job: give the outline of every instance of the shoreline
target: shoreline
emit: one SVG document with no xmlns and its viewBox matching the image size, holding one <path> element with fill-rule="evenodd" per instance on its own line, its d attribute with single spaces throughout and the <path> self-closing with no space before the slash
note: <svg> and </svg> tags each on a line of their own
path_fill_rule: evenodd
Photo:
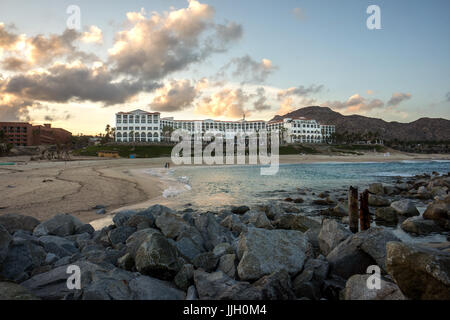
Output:
<svg viewBox="0 0 450 320">
<path fill-rule="evenodd" d="M 24 157 L 8 158 L 2 157 L 0 163 L 13 162 L 17 164 L 0 166 L 0 190 L 5 195 L 0 204 L 0 215 L 8 213 L 18 213 L 33 216 L 41 220 L 46 220 L 59 213 L 65 212 L 76 216 L 84 222 L 92 222 L 109 216 L 120 210 L 140 208 L 158 203 L 165 204 L 171 203 L 161 195 L 171 184 L 149 174 L 143 174 L 142 170 L 156 168 L 163 169 L 164 163 L 171 161 L 169 157 L 137 159 L 120 159 L 76 158 L 72 161 L 53 161 L 27 162 Z M 407 154 L 398 152 L 386 157 L 382 154 L 367 153 L 359 156 L 293 155 L 280 155 L 280 165 L 288 165 L 318 163 L 352 163 L 385 162 L 450 160 L 450 155 L 436 154 L 425 155 L 419 154 Z M 107 216 L 98 215 L 92 208 L 97 205 L 106 206 Z M 192 165 L 172 166 L 173 169 L 180 167 L 195 167 L 199 168 L 206 165 Z M 243 166 L 238 164 L 220 166 Z"/>
</svg>

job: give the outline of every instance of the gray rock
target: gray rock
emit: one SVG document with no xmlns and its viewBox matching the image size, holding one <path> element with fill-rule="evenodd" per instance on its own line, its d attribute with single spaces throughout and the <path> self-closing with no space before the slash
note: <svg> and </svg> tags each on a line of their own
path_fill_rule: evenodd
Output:
<svg viewBox="0 0 450 320">
<path fill-rule="evenodd" d="M 191 238 L 187 237 L 184 237 L 176 241 L 175 245 L 181 255 L 189 261 L 192 262 L 195 257 L 204 252 L 204 249 L 198 246 Z"/>
<path fill-rule="evenodd" d="M 130 253 L 127 253 L 121 257 L 117 260 L 117 264 L 119 268 L 130 271 L 134 266 L 134 260 Z"/>
<path fill-rule="evenodd" d="M 217 245 L 216 245 L 213 250 L 214 255 L 220 258 L 222 256 L 226 254 L 233 254 L 234 252 L 234 250 L 232 246 L 228 243 L 221 243 Z"/>
<path fill-rule="evenodd" d="M 237 264 L 236 254 L 226 254 L 222 256 L 221 255 L 219 262 L 219 264 L 217 270 L 219 270 L 223 272 L 231 278 L 236 278 L 237 272 L 237 268 L 236 270 Z"/>
<path fill-rule="evenodd" d="M 12 282 L 0 282 L 0 300 L 40 300 L 32 294 L 25 288 L 19 285 Z"/>
<path fill-rule="evenodd" d="M 217 266 L 219 259 L 213 252 L 206 252 L 200 254 L 193 259 L 193 263 L 196 268 L 201 268 L 208 272 L 211 272 L 215 270 Z"/>
<path fill-rule="evenodd" d="M 128 300 L 132 299 L 132 292 L 129 287 L 128 283 L 132 283 L 134 276 L 132 273 L 118 269 L 113 269 L 107 272 L 99 271 L 94 272 L 92 276 L 92 280 L 89 285 L 83 287 L 82 300 Z"/>
<path fill-rule="evenodd" d="M 169 282 L 145 276 L 140 276 L 130 281 L 129 285 L 132 295 L 132 299 L 137 300 L 181 300 L 185 299 L 185 293 L 179 290 Z"/>
<path fill-rule="evenodd" d="M 156 205 L 143 210 L 127 210 L 121 211 L 114 215 L 113 220 L 114 224 L 118 227 L 127 225 L 129 219 L 134 216 L 140 216 L 145 217 L 151 227 L 153 226 L 155 219 L 155 214 L 159 214 L 162 212 L 174 212 L 169 208 L 162 206 Z"/>
<path fill-rule="evenodd" d="M 6 214 L 0 215 L 0 224 L 11 234 L 19 230 L 23 230 L 32 232 L 36 226 L 40 224 L 40 221 L 33 217 L 17 214 L 10 213 Z"/>
<path fill-rule="evenodd" d="M 270 202 L 260 208 L 265 212 L 267 217 L 272 220 L 275 220 L 279 218 L 279 216 L 285 213 L 281 206 L 277 203 L 272 201 Z"/>
<path fill-rule="evenodd" d="M 263 277 L 254 283 L 252 285 L 251 292 L 259 292 L 260 298 L 263 300 L 290 300 L 295 299 L 295 294 L 293 290 L 289 273 L 285 270 L 281 270 L 272 273 Z"/>
<path fill-rule="evenodd" d="M 249 218 L 249 223 L 251 223 L 256 227 L 258 228 L 273 229 L 273 227 L 270 221 L 267 217 L 265 213 L 260 211 L 249 211 L 245 214 L 248 214 Z"/>
<path fill-rule="evenodd" d="M 261 278 L 261 277 L 283 269 L 287 271 L 291 274 L 295 274 L 301 270 L 305 261 L 312 253 L 312 247 L 302 232 L 291 230 L 270 230 L 255 228 L 250 228 L 246 234 L 241 236 L 238 245 L 238 256 L 240 260 L 238 267 L 238 273 L 240 278 L 244 280 L 252 280 Z"/>
<path fill-rule="evenodd" d="M 367 274 L 363 275 L 352 275 L 347 281 L 344 291 L 344 299 L 347 300 L 404 300 L 406 299 L 402 293 L 399 288 L 395 283 L 386 281 L 385 279 L 380 279 L 380 289 L 369 289 L 367 285 L 368 278 L 371 276 Z"/>
<path fill-rule="evenodd" d="M 57 260 L 58 262 L 59 257 L 56 255 L 52 253 L 47 253 L 45 260 L 45 264 L 54 264 Z"/>
<path fill-rule="evenodd" d="M 44 248 L 46 252 L 49 252 L 54 254 L 61 258 L 66 256 L 70 256 L 75 253 L 79 252 L 74 242 L 61 237 L 55 236 L 43 236 L 38 239 Z"/>
<path fill-rule="evenodd" d="M 186 296 L 186 300 L 198 300 L 198 296 L 197 291 L 194 285 L 193 285 L 188 288 Z"/>
<path fill-rule="evenodd" d="M 407 218 L 401 225 L 401 227 L 405 232 L 412 233 L 418 235 L 426 235 L 435 232 L 440 232 L 442 231 L 441 227 L 432 220 L 426 220 L 421 217 L 409 217 L 411 218 Z"/>
<path fill-rule="evenodd" d="M 156 225 L 166 237 L 176 239 L 180 234 L 189 229 L 192 228 L 191 225 L 180 216 L 174 213 L 168 212 L 164 212 L 157 217 L 155 223 Z"/>
<path fill-rule="evenodd" d="M 83 224 L 79 219 L 68 214 L 59 214 L 48 220 L 43 222 L 36 226 L 33 232 L 35 236 L 40 236 L 51 235 L 58 236 L 62 237 L 75 234 L 77 228 L 81 227 Z"/>
<path fill-rule="evenodd" d="M 327 261 L 323 257 L 320 259 L 309 259 L 305 264 L 304 269 L 301 274 L 296 277 L 293 282 L 293 287 L 296 297 L 306 297 L 312 300 L 319 300 L 321 297 L 321 288 L 322 284 L 327 277 L 329 269 L 329 265 Z"/>
<path fill-rule="evenodd" d="M 237 215 L 233 214 L 228 216 L 221 221 L 221 225 L 227 228 L 232 231 L 238 235 L 242 232 L 248 231 L 247 230 L 247 226 L 243 223 L 241 221 Z"/>
<path fill-rule="evenodd" d="M 7 255 L 9 248 L 9 246 L 12 240 L 12 237 L 8 231 L 0 224 L 0 271 L 1 269 L 1 265 L 5 259 Z"/>
<path fill-rule="evenodd" d="M 325 255 L 329 254 L 333 249 L 350 236 L 353 234 L 346 229 L 336 221 L 332 219 L 325 219 L 322 224 L 322 227 L 318 236 L 318 241 L 321 252 Z"/>
<path fill-rule="evenodd" d="M 233 236 L 230 231 L 224 227 L 220 225 L 213 213 L 209 212 L 198 216 L 195 220 L 195 225 L 204 239 L 205 249 L 209 251 L 213 249 L 217 244 L 225 242 L 232 242 Z"/>
<path fill-rule="evenodd" d="M 102 215 L 106 214 L 106 209 L 102 208 L 97 210 L 96 209 L 96 214 Z"/>
<path fill-rule="evenodd" d="M 0 275 L 4 278 L 18 282 L 26 280 L 34 269 L 45 263 L 46 253 L 42 247 L 30 241 L 21 241 L 17 243 L 12 243 L 3 262 Z"/>
<path fill-rule="evenodd" d="M 388 242 L 387 249 L 386 263 L 387 271 L 393 278 L 405 296 L 411 299 L 440 300 L 450 300 L 450 253 L 435 249 L 397 242 Z"/>
<path fill-rule="evenodd" d="M 386 257 L 386 243 L 390 241 L 398 241 L 398 238 L 390 231 L 381 227 L 373 227 L 369 229 L 351 236 L 341 243 L 327 255 L 327 260 L 329 261 L 331 271 L 343 278 L 346 279 L 355 274 L 362 274 L 366 273 L 367 267 L 376 264 L 386 271 L 385 261 Z"/>
<path fill-rule="evenodd" d="M 190 285 L 192 285 L 193 281 L 193 277 L 194 269 L 193 265 L 189 264 L 186 264 L 182 266 L 182 267 L 175 277 L 174 282 L 178 288 L 184 291 L 186 291 Z"/>
<path fill-rule="evenodd" d="M 131 256 L 134 260 L 136 253 L 139 248 L 144 241 L 147 241 L 150 236 L 156 233 L 160 233 L 160 231 L 155 229 L 150 228 L 146 229 L 140 230 L 134 233 L 126 240 L 127 251 Z"/>
<path fill-rule="evenodd" d="M 380 195 L 384 194 L 384 188 L 382 183 L 374 183 L 370 184 L 368 189 L 370 193 Z"/>
<path fill-rule="evenodd" d="M 75 232 L 76 234 L 80 234 L 87 233 L 91 235 L 95 232 L 94 228 L 89 224 L 85 224 L 81 226 L 76 228 Z"/>
<path fill-rule="evenodd" d="M 140 273 L 159 278 L 159 279 L 168 280 L 172 279 L 181 268 L 181 263 L 180 263 L 177 249 L 160 233 L 155 232 L 148 235 L 146 239 L 141 244 L 137 250 L 134 258 L 135 262 L 136 268 Z"/>
<path fill-rule="evenodd" d="M 128 226 L 121 226 L 123 227 L 118 227 L 109 231 L 108 236 L 112 245 L 114 246 L 118 244 L 123 243 L 124 244 L 129 237 L 135 232 L 136 232 L 136 228 Z"/>
<path fill-rule="evenodd" d="M 240 206 L 238 207 L 233 207 L 231 210 L 232 213 L 237 214 L 244 214 L 251 209 L 247 206 Z"/>
<path fill-rule="evenodd" d="M 402 200 L 396 201 L 391 203 L 391 207 L 397 212 L 397 214 L 407 217 L 418 216 L 420 213 L 410 199 L 404 199 Z"/>
<path fill-rule="evenodd" d="M 423 216 L 424 219 L 433 220 L 444 220 L 449 219 L 450 206 L 449 197 L 447 197 L 446 200 L 436 200 L 429 204 L 424 213 Z"/>
<path fill-rule="evenodd" d="M 377 195 L 369 194 L 368 202 L 370 206 L 381 207 L 390 205 L 390 201 L 387 199 Z"/>
<path fill-rule="evenodd" d="M 398 221 L 398 215 L 396 211 L 393 207 L 381 207 L 376 209 L 376 213 L 375 214 L 376 220 L 379 220 L 384 221 L 390 223 L 397 223 Z"/>
</svg>

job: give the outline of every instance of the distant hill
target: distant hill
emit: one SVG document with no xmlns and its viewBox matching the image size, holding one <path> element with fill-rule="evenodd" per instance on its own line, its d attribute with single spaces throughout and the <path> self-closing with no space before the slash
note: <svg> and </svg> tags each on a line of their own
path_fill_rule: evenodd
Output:
<svg viewBox="0 0 450 320">
<path fill-rule="evenodd" d="M 277 115 L 271 120 L 278 120 L 291 117 L 304 117 L 314 119 L 324 124 L 331 124 L 336 126 L 336 131 L 342 133 L 346 131 L 350 133 L 366 133 L 370 131 L 374 133 L 378 132 L 383 139 L 388 140 L 392 140 L 396 139 L 404 141 L 450 141 L 450 120 L 439 118 L 421 118 L 415 121 L 409 123 L 391 122 L 387 122 L 380 119 L 367 117 L 359 115 L 352 115 L 346 116 L 334 111 L 327 107 L 311 106 L 296 110 L 282 116 Z"/>
</svg>

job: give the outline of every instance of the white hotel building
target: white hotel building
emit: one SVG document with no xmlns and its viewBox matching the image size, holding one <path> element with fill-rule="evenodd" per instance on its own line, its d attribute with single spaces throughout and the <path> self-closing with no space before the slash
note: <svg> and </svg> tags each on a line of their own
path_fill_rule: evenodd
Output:
<svg viewBox="0 0 450 320">
<path fill-rule="evenodd" d="M 277 121 L 272 121 L 268 122 L 260 120 L 250 121 L 243 119 L 236 121 L 225 121 L 208 119 L 204 120 L 176 120 L 172 117 L 166 118 L 161 118 L 159 112 L 147 112 L 139 109 L 129 112 L 120 112 L 116 114 L 116 131 L 115 138 L 116 142 L 160 142 L 162 139 L 164 127 L 169 127 L 175 129 L 181 129 L 192 133 L 197 132 L 226 133 L 232 134 L 240 132 L 257 132 L 261 130 L 268 130 L 266 131 L 278 130 L 282 136 L 283 142 L 288 143 L 324 143 L 331 140 L 335 131 L 335 125 L 323 125 L 314 120 L 303 118 L 287 118 Z"/>
</svg>

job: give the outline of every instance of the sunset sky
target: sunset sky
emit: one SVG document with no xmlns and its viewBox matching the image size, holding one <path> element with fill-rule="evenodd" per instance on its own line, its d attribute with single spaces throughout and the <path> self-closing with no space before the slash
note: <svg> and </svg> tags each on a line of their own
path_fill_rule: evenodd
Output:
<svg viewBox="0 0 450 320">
<path fill-rule="evenodd" d="M 49 123 L 75 133 L 92 134 L 103 132 L 107 123 L 113 125 L 115 112 L 138 109 L 161 112 L 163 117 L 172 116 L 179 119 L 241 119 L 244 112 L 247 119 L 269 120 L 273 116 L 311 105 L 327 106 L 344 114 L 359 114 L 391 121 L 410 122 L 422 117 L 450 117 L 450 1 L 315 0 L 307 1 L 217 0 L 137 0 L 119 1 L 1 0 L 0 5 L 0 121 L 29 121 L 36 124 Z M 369 30 L 366 25 L 368 5 L 377 4 L 381 10 L 381 30 Z M 65 11 L 71 4 L 80 7 L 81 29 L 67 29 L 67 21 L 71 15 Z"/>
</svg>

